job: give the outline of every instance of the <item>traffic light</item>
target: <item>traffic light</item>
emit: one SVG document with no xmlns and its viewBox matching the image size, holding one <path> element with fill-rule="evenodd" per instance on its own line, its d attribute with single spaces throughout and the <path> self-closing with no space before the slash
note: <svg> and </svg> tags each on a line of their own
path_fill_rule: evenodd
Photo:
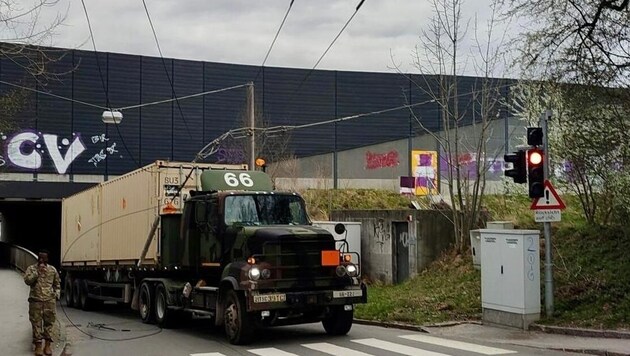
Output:
<svg viewBox="0 0 630 356">
<path fill-rule="evenodd" d="M 532 148 L 527 151 L 527 165 L 529 189 L 529 198 L 539 198 L 544 196 L 544 150 L 537 148 Z"/>
<path fill-rule="evenodd" d="M 527 144 L 531 146 L 539 146 L 543 145 L 543 131 L 541 127 L 528 127 L 527 130 Z"/>
<path fill-rule="evenodd" d="M 511 154 L 504 154 L 504 161 L 507 163 L 512 163 L 512 169 L 507 169 L 505 172 L 505 176 L 510 177 L 517 183 L 522 184 L 527 182 L 527 169 L 526 150 L 519 150 Z"/>
</svg>

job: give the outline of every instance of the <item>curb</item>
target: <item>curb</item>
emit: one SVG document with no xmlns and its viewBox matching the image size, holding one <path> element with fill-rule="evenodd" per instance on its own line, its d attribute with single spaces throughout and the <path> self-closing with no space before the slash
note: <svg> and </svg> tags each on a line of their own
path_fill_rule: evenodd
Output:
<svg viewBox="0 0 630 356">
<path fill-rule="evenodd" d="M 385 322 L 369 320 L 361 319 L 353 319 L 353 323 L 364 325 L 376 326 L 388 328 L 394 328 L 413 331 L 417 331 L 427 333 L 429 332 L 421 326 L 409 324 L 399 323 Z"/>
<path fill-rule="evenodd" d="M 404 330 L 417 331 L 427 333 L 431 333 L 426 329 L 429 328 L 447 327 L 465 324 L 471 324 L 482 325 L 482 323 L 478 321 L 453 321 L 440 323 L 421 325 L 408 324 L 404 323 L 392 322 L 385 322 L 372 320 L 360 319 L 353 319 L 354 323 L 364 325 L 376 326 L 388 328 L 395 328 Z"/>
<path fill-rule="evenodd" d="M 573 336 L 601 338 L 624 339 L 630 339 L 630 332 L 623 331 L 607 330 L 588 329 L 564 327 L 543 325 L 534 323 L 530 325 L 530 330 L 540 331 L 545 333 L 567 335 Z"/>
</svg>

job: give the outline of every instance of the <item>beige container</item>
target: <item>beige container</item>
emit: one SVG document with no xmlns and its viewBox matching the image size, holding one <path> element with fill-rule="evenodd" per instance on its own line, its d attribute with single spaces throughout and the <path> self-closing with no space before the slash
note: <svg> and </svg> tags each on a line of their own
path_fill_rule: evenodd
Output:
<svg viewBox="0 0 630 356">
<path fill-rule="evenodd" d="M 200 190 L 200 177 L 203 170 L 212 169 L 246 169 L 247 165 L 194 164 L 190 163 L 157 161 L 157 162 L 108 181 L 64 199 L 62 203 L 61 259 L 63 266 L 100 265 L 132 265 L 138 262 L 156 216 L 165 214 L 164 209 L 170 201 L 176 209 L 174 213 L 181 213 L 181 206 L 192 190 Z M 144 263 L 150 265 L 157 263 L 160 253 L 159 238 L 160 226 L 153 236 Z M 180 185 L 185 180 L 185 185 L 178 197 L 174 197 Z"/>
</svg>

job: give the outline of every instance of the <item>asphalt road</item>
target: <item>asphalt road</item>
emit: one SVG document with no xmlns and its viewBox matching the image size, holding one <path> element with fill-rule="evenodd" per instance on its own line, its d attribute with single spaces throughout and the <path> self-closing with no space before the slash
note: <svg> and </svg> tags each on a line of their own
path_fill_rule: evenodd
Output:
<svg viewBox="0 0 630 356">
<path fill-rule="evenodd" d="M 341 337 L 331 337 L 326 335 L 320 323 L 286 327 L 271 328 L 259 331 L 256 342 L 246 346 L 233 346 L 226 341 L 222 332 L 210 326 L 208 320 L 198 319 L 189 321 L 175 329 L 161 329 L 154 325 L 143 324 L 135 314 L 115 305 L 106 305 L 101 311 L 87 312 L 66 308 L 60 311 L 58 317 L 61 322 L 67 324 L 66 335 L 69 345 L 64 352 L 66 356 L 72 355 L 117 356 L 127 355 L 220 356 L 243 355 L 275 356 L 314 355 L 364 356 L 375 355 L 420 355 L 433 356 L 452 355 L 456 356 L 473 355 L 563 355 L 567 353 L 556 352 L 510 345 L 494 345 L 478 341 L 459 341 L 430 335 L 426 333 L 355 324 L 348 335 Z"/>
</svg>

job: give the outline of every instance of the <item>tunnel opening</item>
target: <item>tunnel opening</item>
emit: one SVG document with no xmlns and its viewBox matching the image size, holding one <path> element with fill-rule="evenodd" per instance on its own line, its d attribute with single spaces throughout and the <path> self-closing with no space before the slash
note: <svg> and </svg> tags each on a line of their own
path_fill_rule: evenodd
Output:
<svg viewBox="0 0 630 356">
<path fill-rule="evenodd" d="M 61 221 L 61 201 L 0 201 L 0 240 L 17 245 L 21 246 L 36 253 L 41 249 L 46 249 L 49 253 L 49 263 L 56 267 L 60 266 Z"/>
</svg>

